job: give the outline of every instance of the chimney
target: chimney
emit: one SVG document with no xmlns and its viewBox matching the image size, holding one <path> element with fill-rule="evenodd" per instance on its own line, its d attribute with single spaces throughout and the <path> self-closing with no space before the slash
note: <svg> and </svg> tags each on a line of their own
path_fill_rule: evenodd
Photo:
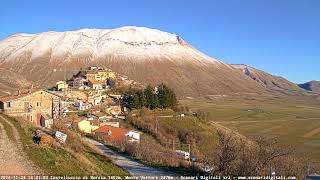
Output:
<svg viewBox="0 0 320 180">
<path fill-rule="evenodd" d="M 20 90 L 17 90 L 17 96 L 20 96 L 21 94 Z"/>
</svg>

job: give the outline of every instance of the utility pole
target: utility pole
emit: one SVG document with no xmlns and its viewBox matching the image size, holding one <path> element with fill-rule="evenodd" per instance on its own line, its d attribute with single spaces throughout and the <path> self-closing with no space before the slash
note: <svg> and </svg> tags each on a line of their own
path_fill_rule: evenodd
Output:
<svg viewBox="0 0 320 180">
<path fill-rule="evenodd" d="M 307 178 L 310 174 L 310 167 L 308 162 L 307 171 L 307 177 L 306 175 L 305 180 L 307 179 Z"/>
<path fill-rule="evenodd" d="M 172 140 L 172 144 L 173 146 L 172 147 L 174 152 L 175 149 L 174 144 L 174 140 Z"/>
<path fill-rule="evenodd" d="M 158 132 L 158 118 L 156 117 L 155 125 L 156 135 Z"/>
<path fill-rule="evenodd" d="M 189 142 L 188 146 L 189 156 L 189 162 L 191 162 L 191 144 Z"/>
</svg>

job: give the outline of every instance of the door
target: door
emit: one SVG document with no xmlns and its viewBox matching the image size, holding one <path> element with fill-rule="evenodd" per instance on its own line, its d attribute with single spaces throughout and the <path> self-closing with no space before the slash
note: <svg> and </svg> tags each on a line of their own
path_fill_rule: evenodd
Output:
<svg viewBox="0 0 320 180">
<path fill-rule="evenodd" d="M 24 102 L 24 110 L 25 112 L 29 112 L 29 104 L 30 106 L 29 102 Z"/>
</svg>

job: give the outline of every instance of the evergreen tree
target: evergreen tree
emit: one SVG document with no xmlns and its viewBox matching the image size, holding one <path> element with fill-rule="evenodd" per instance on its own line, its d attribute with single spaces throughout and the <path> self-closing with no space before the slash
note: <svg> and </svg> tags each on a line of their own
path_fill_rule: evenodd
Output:
<svg viewBox="0 0 320 180">
<path fill-rule="evenodd" d="M 135 93 L 133 96 L 133 107 L 137 109 L 140 109 L 142 107 L 141 104 L 140 99 L 138 93 Z"/>
<path fill-rule="evenodd" d="M 159 103 L 158 96 L 155 94 L 153 89 L 150 84 L 149 84 L 144 91 L 144 95 L 146 100 L 146 107 L 148 107 L 150 109 L 154 109 L 159 107 Z"/>
<path fill-rule="evenodd" d="M 176 106 L 177 102 L 176 96 L 173 90 L 172 90 L 164 84 L 160 84 L 158 87 L 158 95 L 159 103 L 161 108 L 174 108 Z"/>
<path fill-rule="evenodd" d="M 145 95 L 143 91 L 138 91 L 138 94 L 141 107 L 146 107 L 146 99 Z"/>
<path fill-rule="evenodd" d="M 177 100 L 175 92 L 171 89 L 169 89 L 169 107 L 174 108 L 177 106 Z"/>
<path fill-rule="evenodd" d="M 159 107 L 160 106 L 159 101 L 157 95 L 153 93 L 151 99 L 150 109 L 155 109 Z"/>
<path fill-rule="evenodd" d="M 170 95 L 167 87 L 165 86 L 167 85 L 162 84 L 158 86 L 158 92 L 157 97 L 158 95 L 159 103 L 161 108 L 168 108 L 170 105 Z"/>
<path fill-rule="evenodd" d="M 175 108 L 177 103 L 176 95 L 175 95 L 174 91 L 164 84 L 160 84 L 159 86 L 158 84 L 158 93 L 156 94 L 153 89 L 151 85 L 148 85 L 143 91 L 141 90 L 135 90 L 131 88 L 126 93 L 129 98 L 128 99 L 132 107 L 139 109 L 143 107 L 146 107 L 150 109 L 161 108 Z"/>
<path fill-rule="evenodd" d="M 150 84 L 145 88 L 144 93 L 146 100 L 146 107 L 151 108 L 152 101 L 153 95 L 153 90 Z"/>
</svg>

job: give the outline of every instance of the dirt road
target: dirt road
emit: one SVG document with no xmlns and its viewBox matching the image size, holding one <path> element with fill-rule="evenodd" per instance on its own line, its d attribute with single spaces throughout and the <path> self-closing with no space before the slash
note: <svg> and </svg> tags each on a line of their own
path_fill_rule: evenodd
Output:
<svg viewBox="0 0 320 180">
<path fill-rule="evenodd" d="M 4 121 L 9 122 L 7 120 L 0 115 L 0 175 L 33 175 L 38 174 L 34 167 L 33 166 L 22 153 L 21 149 L 18 144 L 9 140 L 3 125 Z M 13 129 L 15 133 L 15 137 L 14 137 L 17 141 L 21 140 L 16 136 L 18 136 L 16 130 L 17 129 Z M 11 123 L 10 126 L 14 128 Z"/>
</svg>

